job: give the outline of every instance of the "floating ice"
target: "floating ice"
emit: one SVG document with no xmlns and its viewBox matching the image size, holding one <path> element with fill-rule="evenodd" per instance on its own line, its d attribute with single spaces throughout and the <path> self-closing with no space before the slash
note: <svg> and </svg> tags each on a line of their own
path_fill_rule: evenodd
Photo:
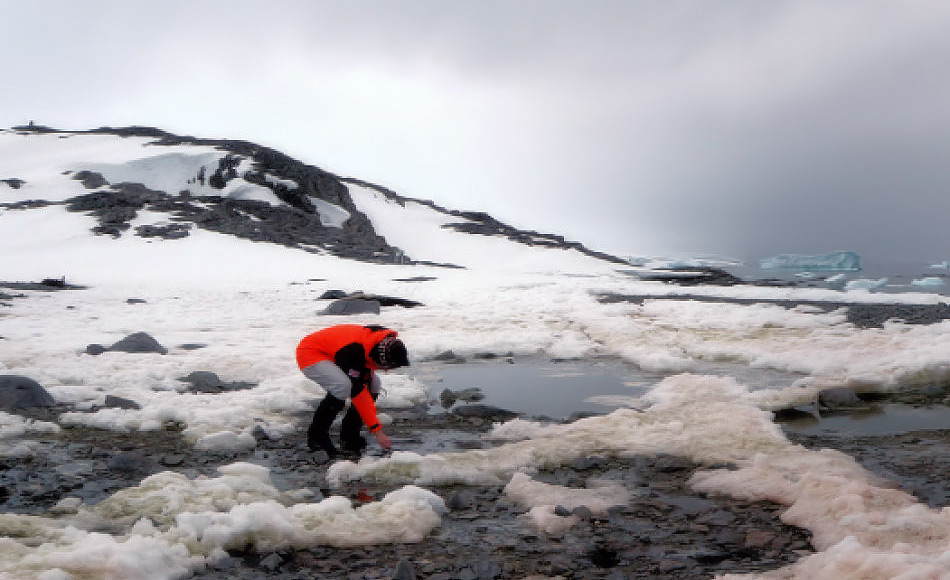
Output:
<svg viewBox="0 0 950 580">
<path fill-rule="evenodd" d="M 845 284 L 844 289 L 849 291 L 862 289 L 865 290 L 874 290 L 884 287 L 888 280 L 887 278 L 882 278 L 874 280 L 872 279 L 860 278 L 849 281 Z"/>
<path fill-rule="evenodd" d="M 940 286 L 944 285 L 944 280 L 940 277 L 933 276 L 935 277 L 926 277 L 919 279 L 915 279 L 910 283 L 914 286 L 927 287 L 933 287 Z"/>
<path fill-rule="evenodd" d="M 767 269 L 800 270 L 805 271 L 861 271 L 860 257 L 857 253 L 848 251 L 836 251 L 827 254 L 815 255 L 783 254 L 760 260 L 760 269 Z"/>
<path fill-rule="evenodd" d="M 825 284 L 830 288 L 839 290 L 844 288 L 846 281 L 846 277 L 843 273 L 839 273 L 828 277 L 824 279 Z"/>
</svg>

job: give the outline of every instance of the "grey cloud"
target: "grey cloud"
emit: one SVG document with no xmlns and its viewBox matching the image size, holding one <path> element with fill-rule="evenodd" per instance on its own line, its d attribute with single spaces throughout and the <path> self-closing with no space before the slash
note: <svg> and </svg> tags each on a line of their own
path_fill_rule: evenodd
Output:
<svg viewBox="0 0 950 580">
<path fill-rule="evenodd" d="M 5 79 L 17 79 L 0 93 L 0 121 L 7 126 L 31 118 L 72 128 L 114 124 L 158 124 L 171 131 L 257 140 L 336 171 L 370 180 L 454 207 L 485 210 L 528 228 L 553 230 L 612 251 L 635 253 L 665 248 L 732 254 L 751 259 L 778 252 L 849 250 L 913 256 L 940 246 L 948 180 L 943 167 L 950 145 L 950 5 L 936 0 L 900 4 L 887 1 L 738 0 L 710 3 L 679 0 L 583 2 L 544 0 L 458 2 L 426 1 L 167 1 L 156 4 L 93 0 L 47 4 L 0 0 L 0 15 L 8 22 L 44 22 L 43 27 L 15 26 L 0 37 L 0 50 L 24 55 L 0 64 Z"/>
</svg>

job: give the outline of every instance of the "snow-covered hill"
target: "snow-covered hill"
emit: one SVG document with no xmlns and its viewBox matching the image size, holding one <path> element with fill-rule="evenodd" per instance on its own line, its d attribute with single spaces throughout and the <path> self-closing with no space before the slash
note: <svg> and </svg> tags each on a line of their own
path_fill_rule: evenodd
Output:
<svg viewBox="0 0 950 580">
<path fill-rule="evenodd" d="M 143 262 L 174 264 L 179 279 L 201 272 L 250 279 L 264 272 L 304 271 L 310 254 L 331 255 L 379 263 L 439 263 L 451 267 L 490 263 L 498 266 L 545 267 L 537 259 L 573 268 L 579 253 L 619 262 L 616 258 L 597 254 L 557 236 L 516 230 L 484 215 L 449 211 L 432 203 L 399 196 L 383 188 L 355 180 L 345 180 L 266 148 L 241 141 L 209 140 L 179 137 L 149 128 L 105 129 L 89 132 L 61 132 L 33 127 L 0 132 L 0 209 L 4 209 L 1 242 L 6 258 L 2 276 L 33 279 L 55 275 L 86 284 L 120 272 L 123 278 L 155 275 L 134 266 Z M 42 239 L 49 253 L 35 260 L 29 238 Z M 222 235 L 258 243 L 230 252 L 224 248 L 233 242 Z M 497 238 L 487 243 L 488 254 L 472 236 Z M 545 254 L 527 250 L 536 247 L 563 250 Z M 116 255 L 107 261 L 102 260 L 103 250 Z M 242 264 L 245 271 L 231 271 Z"/>
</svg>

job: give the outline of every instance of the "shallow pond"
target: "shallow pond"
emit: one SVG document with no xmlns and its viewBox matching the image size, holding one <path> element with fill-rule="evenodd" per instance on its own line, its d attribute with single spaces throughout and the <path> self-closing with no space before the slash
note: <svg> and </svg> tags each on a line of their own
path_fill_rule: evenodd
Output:
<svg viewBox="0 0 950 580">
<path fill-rule="evenodd" d="M 792 418 L 780 421 L 785 429 L 808 435 L 827 435 L 840 434 L 844 436 L 873 436 L 898 434 L 921 430 L 940 429 L 950 429 L 950 408 L 940 405 L 921 407 L 902 404 L 877 404 L 866 410 L 846 413 L 826 414 L 805 411 Z"/>
<path fill-rule="evenodd" d="M 427 385 L 432 403 L 431 412 L 444 412 L 451 409 L 440 404 L 439 395 L 446 389 L 457 392 L 475 388 L 483 398 L 474 401 L 458 400 L 455 405 L 476 402 L 516 412 L 528 418 L 568 419 L 572 416 L 608 413 L 621 406 L 637 406 L 637 399 L 668 375 L 641 371 L 635 366 L 613 358 L 558 361 L 535 357 L 508 357 L 459 363 L 423 363 L 413 367 L 413 373 Z M 950 429 L 950 408 L 942 405 L 919 407 L 899 404 L 879 403 L 864 411 L 822 415 L 812 408 L 780 420 L 783 428 L 806 434 L 874 435 L 903 433 L 925 429 Z M 800 375 L 767 369 L 756 369 L 743 364 L 704 364 L 692 372 L 732 377 L 754 390 L 785 388 L 802 377 Z"/>
</svg>

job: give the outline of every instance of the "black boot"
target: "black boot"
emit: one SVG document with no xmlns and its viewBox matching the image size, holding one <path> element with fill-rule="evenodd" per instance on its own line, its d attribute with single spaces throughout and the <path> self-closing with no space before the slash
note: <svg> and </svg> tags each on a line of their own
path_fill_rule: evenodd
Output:
<svg viewBox="0 0 950 580">
<path fill-rule="evenodd" d="M 367 441 L 360 433 L 363 422 L 352 403 L 344 415 L 342 420 L 340 433 L 341 437 L 341 446 L 345 452 L 352 453 L 361 453 L 367 445 Z"/>
<path fill-rule="evenodd" d="M 363 424 L 363 422 L 352 402 L 343 417 L 341 424 L 341 446 L 345 452 L 360 454 L 367 446 L 367 440 L 360 434 Z M 371 394 L 374 401 L 378 398 L 378 394 Z"/>
<path fill-rule="evenodd" d="M 328 393 L 315 410 L 312 422 L 308 430 L 307 444 L 311 451 L 324 450 L 331 458 L 339 455 L 329 436 L 329 429 L 336 417 L 345 405 L 344 401 L 337 398 Z"/>
</svg>

